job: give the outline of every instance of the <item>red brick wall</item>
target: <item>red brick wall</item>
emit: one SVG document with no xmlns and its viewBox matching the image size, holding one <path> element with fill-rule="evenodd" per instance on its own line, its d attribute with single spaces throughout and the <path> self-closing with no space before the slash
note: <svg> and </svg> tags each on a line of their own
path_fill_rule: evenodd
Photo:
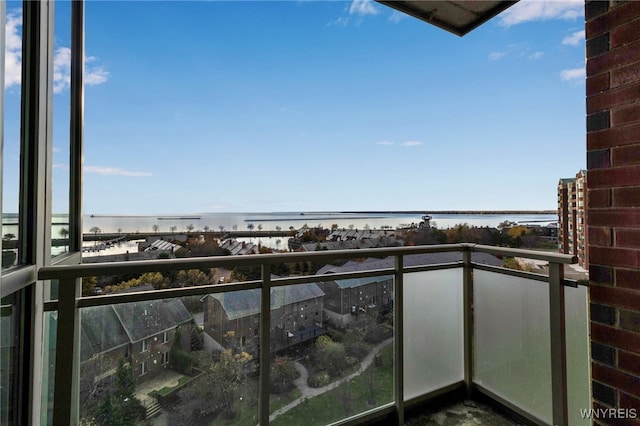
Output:
<svg viewBox="0 0 640 426">
<path fill-rule="evenodd" d="M 587 75 L 586 89 L 587 101 L 587 134 L 589 255 L 591 286 L 592 392 L 594 408 L 635 408 L 640 417 L 640 1 L 620 2 L 622 1 L 586 1 Z M 595 424 L 640 424 L 640 419 L 600 419 Z"/>
</svg>

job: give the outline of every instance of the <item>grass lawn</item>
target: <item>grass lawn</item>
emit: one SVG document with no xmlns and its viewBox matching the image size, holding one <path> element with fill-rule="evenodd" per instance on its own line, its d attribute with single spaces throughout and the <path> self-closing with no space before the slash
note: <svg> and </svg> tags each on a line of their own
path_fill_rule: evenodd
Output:
<svg viewBox="0 0 640 426">
<path fill-rule="evenodd" d="M 392 356 L 392 346 L 390 345 L 381 350 L 383 366 L 377 367 L 373 364 L 362 374 L 335 389 L 307 400 L 291 410 L 275 419 L 271 424 L 277 426 L 287 425 L 296 426 L 304 422 L 305 426 L 314 425 L 322 425 L 330 423 L 393 401 L 393 379 Z"/>
<path fill-rule="evenodd" d="M 253 398 L 244 398 L 236 403 L 236 416 L 232 419 L 225 419 L 219 416 L 210 424 L 215 425 L 254 426 L 258 424 L 258 414 L 257 395 L 256 391 L 258 378 L 248 378 L 247 381 L 253 381 L 254 383 L 247 387 L 248 392 L 253 392 Z M 300 391 L 295 387 L 291 392 L 280 394 L 270 394 L 270 407 L 269 411 L 272 412 L 300 397 Z"/>
</svg>

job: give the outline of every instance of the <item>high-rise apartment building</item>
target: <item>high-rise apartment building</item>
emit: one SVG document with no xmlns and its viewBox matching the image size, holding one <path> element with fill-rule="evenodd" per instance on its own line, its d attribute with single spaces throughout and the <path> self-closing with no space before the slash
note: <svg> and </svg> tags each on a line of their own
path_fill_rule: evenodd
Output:
<svg viewBox="0 0 640 426">
<path fill-rule="evenodd" d="M 587 222 L 587 206 L 586 197 L 587 175 L 585 170 L 581 170 L 577 173 L 575 178 L 561 178 L 558 184 L 558 208 L 559 226 L 558 235 L 559 249 L 561 253 L 570 254 L 575 255 L 578 259 L 578 264 L 583 268 L 588 269 L 588 237 L 586 224 Z"/>
</svg>

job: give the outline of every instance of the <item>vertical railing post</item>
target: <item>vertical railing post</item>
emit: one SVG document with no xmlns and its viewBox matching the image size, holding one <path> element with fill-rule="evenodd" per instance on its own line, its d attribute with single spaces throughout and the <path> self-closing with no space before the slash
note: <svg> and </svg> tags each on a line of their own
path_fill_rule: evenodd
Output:
<svg viewBox="0 0 640 426">
<path fill-rule="evenodd" d="M 473 270 L 471 262 L 471 251 L 467 246 L 463 252 L 463 309 L 464 367 L 464 380 L 467 397 L 471 397 L 472 392 L 473 372 L 473 281 Z"/>
<path fill-rule="evenodd" d="M 397 415 L 397 425 L 404 425 L 404 364 L 403 360 L 404 356 L 403 345 L 403 279 L 404 275 L 403 270 L 403 255 L 397 255 L 395 259 L 394 299 L 394 370 L 395 374 L 394 379 L 394 387 L 395 403 Z"/>
<path fill-rule="evenodd" d="M 260 318 L 260 351 L 259 355 L 260 359 L 259 392 L 259 425 L 269 425 L 269 403 L 270 381 L 270 328 L 271 320 L 270 316 L 271 302 L 270 265 L 263 263 L 262 268 L 261 310 Z"/>
<path fill-rule="evenodd" d="M 80 325 L 78 308 L 76 302 L 81 293 L 81 278 L 60 279 L 58 293 L 58 306 L 56 334 L 54 393 L 54 402 L 53 425 L 73 425 L 78 424 L 78 395 L 79 373 L 79 329 Z"/>
<path fill-rule="evenodd" d="M 550 336 L 551 360 L 552 415 L 553 426 L 564 426 L 568 424 L 567 391 L 566 358 L 565 310 L 564 291 L 563 281 L 564 277 L 564 272 L 563 265 L 553 262 L 549 262 L 549 269 Z"/>
</svg>

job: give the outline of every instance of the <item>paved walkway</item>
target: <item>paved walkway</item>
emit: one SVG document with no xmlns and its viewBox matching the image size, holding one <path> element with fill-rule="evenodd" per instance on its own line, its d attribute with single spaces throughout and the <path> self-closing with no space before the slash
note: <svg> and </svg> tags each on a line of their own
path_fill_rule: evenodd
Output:
<svg viewBox="0 0 640 426">
<path fill-rule="evenodd" d="M 185 376 L 172 370 L 168 369 L 159 374 L 155 377 L 142 383 L 142 384 L 136 387 L 135 397 L 141 401 L 145 407 L 155 399 L 148 395 L 153 391 L 158 391 L 165 387 L 174 387 L 178 385 L 181 378 Z"/>
<path fill-rule="evenodd" d="M 392 342 L 394 338 L 389 338 L 375 346 L 366 356 L 361 362 L 357 371 L 347 376 L 337 380 L 325 386 L 317 388 L 308 387 L 308 370 L 299 362 L 294 362 L 295 367 L 301 376 L 293 382 L 300 391 L 302 395 L 298 398 L 290 403 L 282 407 L 271 414 L 269 420 L 272 421 L 276 418 L 297 406 L 309 398 L 322 394 L 331 390 L 361 374 L 369 367 L 380 350 Z"/>
</svg>

